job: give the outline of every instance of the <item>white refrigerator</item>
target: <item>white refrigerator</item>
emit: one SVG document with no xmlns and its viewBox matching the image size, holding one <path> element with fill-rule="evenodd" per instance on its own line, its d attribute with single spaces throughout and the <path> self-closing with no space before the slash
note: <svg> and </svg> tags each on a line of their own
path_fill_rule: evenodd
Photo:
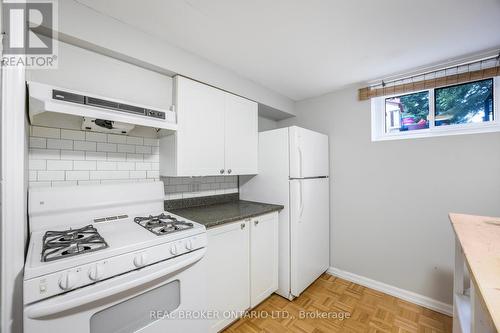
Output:
<svg viewBox="0 0 500 333">
<path fill-rule="evenodd" d="M 279 213 L 279 288 L 277 293 L 290 300 L 298 296 L 329 267 L 330 240 L 329 213 L 329 159 L 328 136 L 295 126 L 259 133 L 259 175 L 240 177 L 240 198 L 244 200 L 257 201 L 283 205 L 285 208 Z"/>
</svg>

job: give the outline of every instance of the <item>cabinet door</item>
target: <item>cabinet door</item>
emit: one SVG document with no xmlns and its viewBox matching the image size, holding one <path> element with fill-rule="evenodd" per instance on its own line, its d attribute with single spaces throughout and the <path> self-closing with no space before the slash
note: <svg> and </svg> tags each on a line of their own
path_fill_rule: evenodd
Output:
<svg viewBox="0 0 500 333">
<path fill-rule="evenodd" d="M 217 332 L 238 318 L 233 317 L 229 318 L 224 318 L 225 313 L 227 317 L 228 312 L 235 313 L 246 310 L 250 307 L 249 236 L 249 222 L 241 221 L 213 228 L 208 230 L 207 262 L 208 272 L 208 309 L 218 311 L 220 318 L 212 321 L 211 326 L 211 332 Z"/>
<path fill-rule="evenodd" d="M 265 299 L 278 289 L 278 212 L 258 217 L 252 219 L 250 230 L 250 264 L 251 278 L 250 282 L 251 290 L 251 307 L 254 307 Z"/>
<path fill-rule="evenodd" d="M 232 174 L 241 175 L 258 173 L 258 105 L 254 102 L 238 96 L 226 93 L 225 102 L 225 164 L 226 174 Z"/>
<path fill-rule="evenodd" d="M 224 168 L 224 121 L 225 93 L 217 89 L 183 77 L 178 77 L 176 88 L 176 103 L 178 118 L 177 147 L 177 176 L 198 176 L 219 175 Z"/>
</svg>

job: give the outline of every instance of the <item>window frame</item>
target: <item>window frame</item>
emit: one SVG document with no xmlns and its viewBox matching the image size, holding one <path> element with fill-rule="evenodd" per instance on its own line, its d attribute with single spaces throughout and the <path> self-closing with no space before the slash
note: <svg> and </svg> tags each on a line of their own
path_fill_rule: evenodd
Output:
<svg viewBox="0 0 500 333">
<path fill-rule="evenodd" d="M 371 99 L 371 133 L 372 141 L 380 141 L 421 138 L 454 135 L 471 134 L 495 132 L 500 132 L 500 113 L 499 109 L 500 99 L 500 77 L 493 77 L 493 121 L 477 123 L 456 124 L 443 126 L 435 126 L 435 89 L 450 87 L 460 85 L 456 84 L 437 88 L 425 89 L 412 92 L 411 93 L 395 94 L 377 97 Z M 421 92 L 429 92 L 429 128 L 409 131 L 386 133 L 385 104 L 386 99 Z M 477 82 L 482 80 L 470 81 Z"/>
</svg>

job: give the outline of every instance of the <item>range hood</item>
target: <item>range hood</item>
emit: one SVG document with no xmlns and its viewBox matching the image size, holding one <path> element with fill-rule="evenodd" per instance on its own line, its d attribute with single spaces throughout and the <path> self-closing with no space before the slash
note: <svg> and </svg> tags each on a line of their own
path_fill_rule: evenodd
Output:
<svg viewBox="0 0 500 333">
<path fill-rule="evenodd" d="M 29 106 L 29 117 L 31 124 L 37 125 L 37 118 L 41 118 L 48 113 L 77 117 L 81 123 L 82 129 L 101 132 L 126 134 L 137 125 L 173 131 L 177 129 L 175 112 L 138 104 L 121 100 L 86 93 L 35 82 L 28 82 Z"/>
</svg>

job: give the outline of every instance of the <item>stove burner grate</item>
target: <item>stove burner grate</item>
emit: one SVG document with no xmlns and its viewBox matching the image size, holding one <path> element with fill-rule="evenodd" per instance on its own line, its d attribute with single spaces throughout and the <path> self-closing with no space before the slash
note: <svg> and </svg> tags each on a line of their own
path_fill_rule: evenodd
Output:
<svg viewBox="0 0 500 333">
<path fill-rule="evenodd" d="M 146 217 L 135 217 L 134 221 L 146 229 L 155 234 L 159 236 L 160 235 L 168 234 L 188 229 L 193 228 L 193 223 L 181 221 L 170 215 L 166 215 L 163 213 L 156 216 L 151 215 Z"/>
<path fill-rule="evenodd" d="M 100 250 L 108 247 L 108 245 L 95 228 L 91 225 L 88 225 L 79 229 L 72 229 L 60 231 L 47 231 L 43 238 L 43 244 L 41 256 L 41 260 L 44 262 L 65 258 L 76 255 Z"/>
</svg>

